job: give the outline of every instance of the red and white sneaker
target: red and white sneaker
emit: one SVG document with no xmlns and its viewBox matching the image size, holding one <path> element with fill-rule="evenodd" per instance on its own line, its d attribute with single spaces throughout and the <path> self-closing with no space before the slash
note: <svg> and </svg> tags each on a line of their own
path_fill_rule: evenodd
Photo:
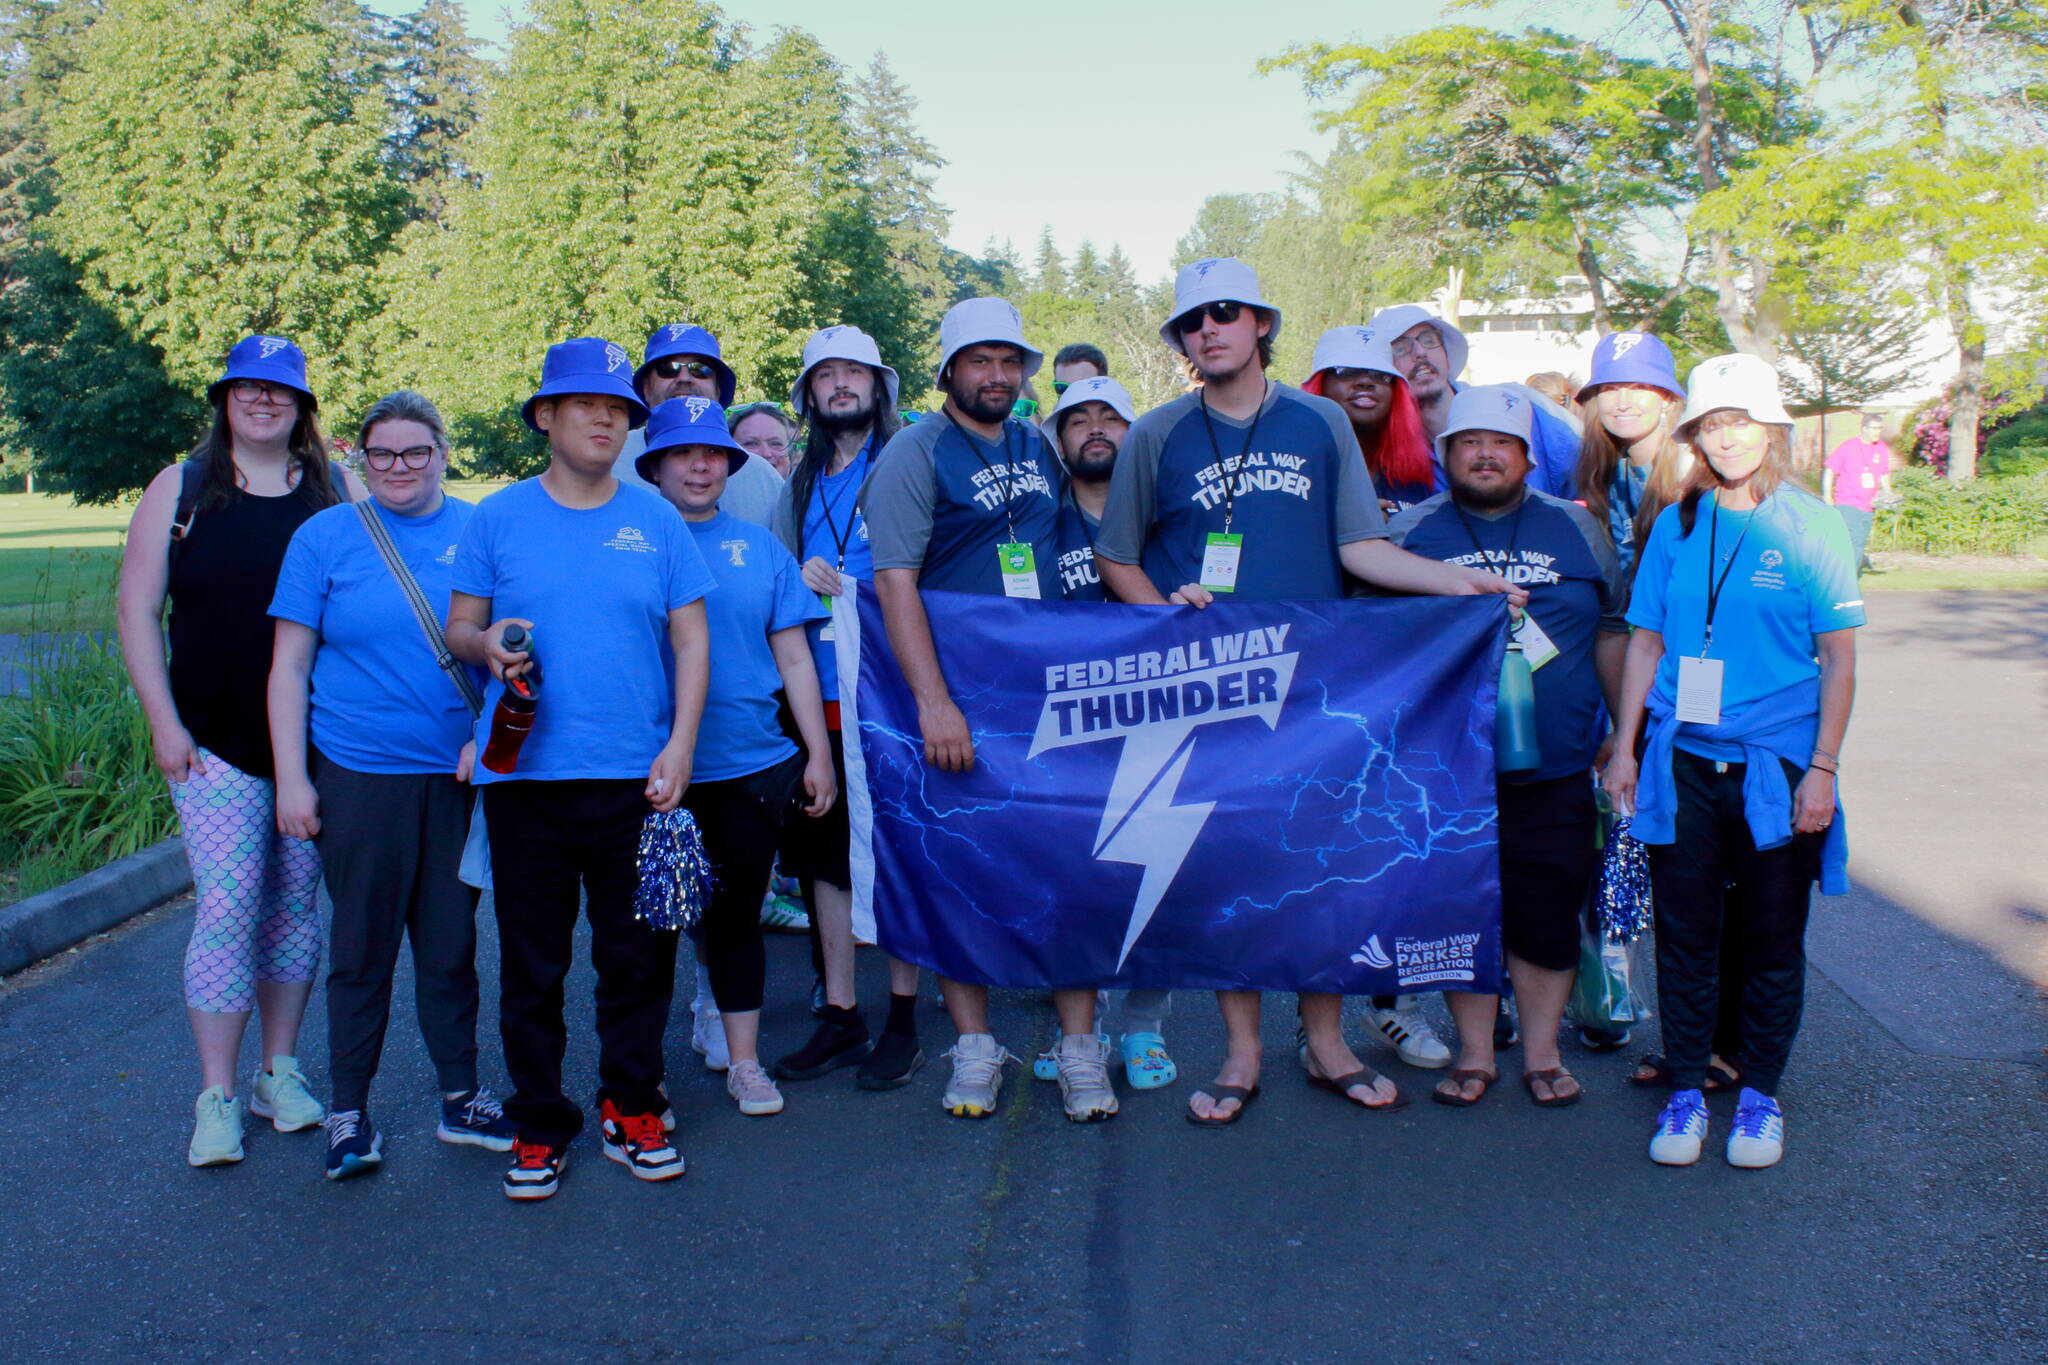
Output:
<svg viewBox="0 0 2048 1365">
<path fill-rule="evenodd" d="M 567 1147 L 520 1141 L 515 1143 L 513 1162 L 503 1181 L 503 1191 L 507 1197 L 516 1200 L 537 1200 L 549 1198 L 558 1190 L 561 1175 L 567 1166 Z"/>
<path fill-rule="evenodd" d="M 607 1099 L 601 1107 L 604 1154 L 610 1159 L 625 1165 L 636 1178 L 651 1181 L 661 1181 L 681 1176 L 685 1170 L 684 1158 L 669 1142 L 661 1117 L 651 1113 L 627 1115 L 622 1113 Z"/>
</svg>

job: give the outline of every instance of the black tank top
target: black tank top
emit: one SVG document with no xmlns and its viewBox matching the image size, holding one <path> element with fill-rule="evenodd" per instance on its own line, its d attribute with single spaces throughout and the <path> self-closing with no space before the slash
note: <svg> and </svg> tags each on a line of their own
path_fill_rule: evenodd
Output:
<svg viewBox="0 0 2048 1365">
<path fill-rule="evenodd" d="M 197 743 L 246 773 L 265 778 L 275 777 L 267 717 L 267 678 L 272 656 L 274 626 L 268 612 L 285 553 L 294 531 L 318 510 L 296 491 L 278 496 L 256 496 L 240 490 L 227 503 L 199 510 L 183 541 L 170 579 L 169 674 L 172 696 L 182 722 Z M 340 470 L 329 470 L 338 493 L 342 488 Z"/>
</svg>

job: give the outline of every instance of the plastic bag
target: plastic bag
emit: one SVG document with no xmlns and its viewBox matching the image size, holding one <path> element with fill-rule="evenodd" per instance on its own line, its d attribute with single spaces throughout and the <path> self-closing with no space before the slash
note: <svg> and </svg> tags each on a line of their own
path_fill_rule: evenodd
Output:
<svg viewBox="0 0 2048 1365">
<path fill-rule="evenodd" d="M 1582 925 L 1580 963 L 1567 1008 L 1570 1019 L 1582 1027 L 1621 1030 L 1646 1021 L 1652 1013 L 1648 1001 L 1637 986 L 1637 944 L 1612 943 L 1596 928 Z"/>
</svg>

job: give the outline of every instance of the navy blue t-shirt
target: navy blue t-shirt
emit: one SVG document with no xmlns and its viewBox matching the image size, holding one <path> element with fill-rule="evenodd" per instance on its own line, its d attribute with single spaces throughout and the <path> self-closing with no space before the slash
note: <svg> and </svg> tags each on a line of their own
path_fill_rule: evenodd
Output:
<svg viewBox="0 0 2048 1365">
<path fill-rule="evenodd" d="M 821 472 L 811 486 L 809 503 L 800 516 L 794 504 L 797 479 L 787 480 L 768 525 L 800 565 L 814 556 L 838 567 L 842 573 L 863 582 L 872 582 L 874 568 L 868 527 L 859 507 L 861 489 L 872 471 L 875 444 L 872 430 L 867 442 L 843 470 L 835 474 Z M 826 619 L 806 626 L 823 700 L 839 699 L 836 644 L 828 629 L 830 607 L 825 607 Z"/>
<path fill-rule="evenodd" d="M 932 414 L 896 434 L 886 445 L 862 494 L 861 508 L 870 532 L 874 569 L 917 569 L 920 588 L 1003 596 L 998 546 L 1013 541 L 1032 545 L 1041 600 L 1058 600 L 1063 596 L 1057 567 L 1059 510 L 1065 498 L 1066 475 L 1063 463 L 1034 426 L 1006 418 L 1001 444 L 980 439 L 943 413 Z"/>
<path fill-rule="evenodd" d="M 1099 531 L 1099 521 L 1086 513 L 1069 497 L 1062 509 L 1059 530 L 1058 568 L 1066 600 L 1103 602 L 1106 598 L 1095 561 L 1094 540 Z"/>
<path fill-rule="evenodd" d="M 1333 401 L 1274 382 L 1256 419 L 1236 420 L 1203 408 L 1200 393 L 1187 394 L 1145 414 L 1132 426 L 1119 452 L 1097 543 L 1100 554 L 1121 563 L 1139 564 L 1164 596 L 1199 580 L 1208 534 L 1227 531 L 1244 537 L 1234 600 L 1293 600 L 1343 598 L 1346 591 L 1339 546 L 1386 535 L 1385 521 L 1349 420 Z"/>
<path fill-rule="evenodd" d="M 1529 590 L 1528 612 L 1560 653 L 1533 673 L 1537 734 L 1543 763 L 1536 769 L 1501 777 L 1512 784 L 1548 780 L 1587 772 L 1610 724 L 1594 663 L 1594 645 L 1599 632 L 1626 633 L 1622 583 L 1612 546 L 1590 514 L 1579 505 L 1530 489 L 1517 508 L 1492 516 L 1460 508 L 1447 491 L 1399 514 L 1390 525 L 1390 536 L 1409 551 L 1427 558 L 1490 570 Z"/>
</svg>

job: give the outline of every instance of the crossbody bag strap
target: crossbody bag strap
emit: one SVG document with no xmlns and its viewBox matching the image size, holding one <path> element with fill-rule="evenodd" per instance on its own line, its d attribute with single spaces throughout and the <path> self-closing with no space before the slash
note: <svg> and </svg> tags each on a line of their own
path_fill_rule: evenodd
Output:
<svg viewBox="0 0 2048 1365">
<path fill-rule="evenodd" d="M 448 649 L 440 622 L 414 576 L 401 557 L 386 528 L 372 507 L 372 500 L 365 499 L 352 504 L 393 577 L 400 587 L 429 643 L 437 664 L 451 679 L 473 717 L 481 712 L 483 699 L 464 666 Z"/>
</svg>

